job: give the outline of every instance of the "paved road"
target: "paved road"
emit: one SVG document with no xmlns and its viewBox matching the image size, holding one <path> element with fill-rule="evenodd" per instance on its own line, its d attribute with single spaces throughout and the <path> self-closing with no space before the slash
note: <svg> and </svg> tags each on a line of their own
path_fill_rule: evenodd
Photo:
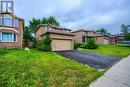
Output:
<svg viewBox="0 0 130 87">
<path fill-rule="evenodd" d="M 88 52 L 84 52 L 76 50 L 72 51 L 64 51 L 56 52 L 59 54 L 66 57 L 77 61 L 83 64 L 85 64 L 92 67 L 99 69 L 102 69 L 107 68 L 118 62 L 120 59 L 119 57 L 108 56 L 99 54 L 92 53 Z"/>
<path fill-rule="evenodd" d="M 92 87 L 130 87 L 130 56 L 122 60 L 114 66 L 103 75 L 105 76 L 103 76 L 89 86 Z"/>
</svg>

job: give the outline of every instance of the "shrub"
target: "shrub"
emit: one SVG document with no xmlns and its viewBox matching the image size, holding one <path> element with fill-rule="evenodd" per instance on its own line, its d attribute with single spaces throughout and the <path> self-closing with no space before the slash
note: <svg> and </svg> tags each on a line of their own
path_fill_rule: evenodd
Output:
<svg viewBox="0 0 130 87">
<path fill-rule="evenodd" d="M 37 43 L 37 48 L 38 50 L 42 50 L 43 49 L 44 41 L 42 40 L 38 40 Z"/>
<path fill-rule="evenodd" d="M 46 36 L 45 39 L 41 40 L 37 42 L 37 48 L 38 50 L 47 51 L 51 51 L 52 50 L 51 45 L 52 40 L 51 39 L 48 32 L 47 34 L 46 32 Z"/>
<path fill-rule="evenodd" d="M 36 48 L 37 44 L 37 42 L 36 38 L 33 38 L 32 43 L 32 48 Z"/>
<path fill-rule="evenodd" d="M 80 46 L 80 48 L 91 49 L 97 49 L 98 47 L 98 46 L 95 42 L 95 40 L 91 38 L 87 38 L 86 42 Z"/>
<path fill-rule="evenodd" d="M 87 44 L 83 43 L 85 44 L 81 44 L 80 47 L 81 48 L 86 48 Z"/>
<path fill-rule="evenodd" d="M 82 45 L 79 43 L 74 43 L 74 49 L 76 49 L 80 47 Z"/>
<path fill-rule="evenodd" d="M 86 48 L 89 49 L 97 49 L 98 47 L 98 45 L 96 44 L 94 39 L 88 39 L 87 42 Z"/>
</svg>

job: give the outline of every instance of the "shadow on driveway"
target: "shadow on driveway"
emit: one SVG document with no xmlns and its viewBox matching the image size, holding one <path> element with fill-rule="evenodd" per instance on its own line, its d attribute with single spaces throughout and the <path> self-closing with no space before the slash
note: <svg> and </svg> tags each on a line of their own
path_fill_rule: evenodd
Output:
<svg viewBox="0 0 130 87">
<path fill-rule="evenodd" d="M 92 67 L 98 69 L 103 69 L 111 67 L 112 65 L 118 62 L 121 58 L 112 56 L 108 56 L 94 53 L 87 52 L 77 51 L 79 50 L 75 50 L 71 51 L 63 51 L 55 52 L 63 56 L 77 61 L 81 63 Z"/>
</svg>

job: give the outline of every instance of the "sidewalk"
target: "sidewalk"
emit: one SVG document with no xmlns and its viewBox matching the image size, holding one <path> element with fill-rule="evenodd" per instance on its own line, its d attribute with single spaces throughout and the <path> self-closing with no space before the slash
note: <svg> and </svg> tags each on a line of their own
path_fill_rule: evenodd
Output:
<svg viewBox="0 0 130 87">
<path fill-rule="evenodd" d="M 101 77 L 96 81 L 91 84 L 90 87 L 130 87 L 130 56 L 126 58 L 120 61 L 120 62 L 115 65 L 109 70 L 104 74 L 105 75 Z"/>
</svg>

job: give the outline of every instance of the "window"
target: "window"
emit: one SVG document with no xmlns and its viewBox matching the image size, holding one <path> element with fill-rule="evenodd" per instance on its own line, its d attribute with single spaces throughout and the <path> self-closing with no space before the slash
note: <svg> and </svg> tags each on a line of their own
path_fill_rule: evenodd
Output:
<svg viewBox="0 0 130 87">
<path fill-rule="evenodd" d="M 2 40 L 2 32 L 0 32 L 0 43 Z"/>
<path fill-rule="evenodd" d="M 18 19 L 15 18 L 14 21 L 14 27 L 18 27 L 19 25 L 19 23 Z"/>
<path fill-rule="evenodd" d="M 2 24 L 2 17 L 0 17 L 0 27 Z"/>
<path fill-rule="evenodd" d="M 16 41 L 17 37 L 17 34 L 13 33 L 2 33 L 1 37 L 2 35 L 2 39 L 1 42 L 16 42 L 17 40 Z"/>
<path fill-rule="evenodd" d="M 12 17 L 4 17 L 4 26 L 12 26 Z"/>
</svg>

